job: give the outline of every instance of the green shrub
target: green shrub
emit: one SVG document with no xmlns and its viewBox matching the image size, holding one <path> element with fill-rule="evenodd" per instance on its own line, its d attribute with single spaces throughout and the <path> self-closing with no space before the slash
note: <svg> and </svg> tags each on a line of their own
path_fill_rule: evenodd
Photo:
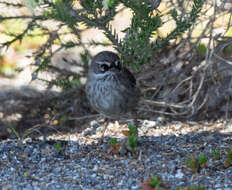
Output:
<svg viewBox="0 0 232 190">
<path fill-rule="evenodd" d="M 26 13 L 20 16 L 0 16 L 0 23 L 11 20 L 16 20 L 23 21 L 24 27 L 17 31 L 14 30 L 5 34 L 11 36 L 10 40 L 0 44 L 6 47 L 12 46 L 16 42 L 20 42 L 29 36 L 33 37 L 37 35 L 41 35 L 45 37 L 46 41 L 41 41 L 42 44 L 34 54 L 35 65 L 37 68 L 33 74 L 32 79 L 38 78 L 38 73 L 44 70 L 53 72 L 58 74 L 57 78 L 49 81 L 44 81 L 54 85 L 62 86 L 65 88 L 70 88 L 74 86 L 66 84 L 73 82 L 67 79 L 71 76 L 79 78 L 85 75 L 86 71 L 80 72 L 80 74 L 75 74 L 72 72 L 64 72 L 64 70 L 54 67 L 51 63 L 51 57 L 61 50 L 78 46 L 84 47 L 86 55 L 88 55 L 88 50 L 84 45 L 81 36 L 81 32 L 87 28 L 97 28 L 103 31 L 110 43 L 101 43 L 94 40 L 87 45 L 112 45 L 119 53 L 123 63 L 131 67 L 138 68 L 140 65 L 148 63 L 153 52 L 168 45 L 171 39 L 175 39 L 189 29 L 194 23 L 198 17 L 203 5 L 204 0 L 194 0 L 190 9 L 184 17 L 174 9 L 166 13 L 170 18 L 174 20 L 176 24 L 176 28 L 168 34 L 166 38 L 161 38 L 155 42 L 151 40 L 152 35 L 157 32 L 157 29 L 163 25 L 162 16 L 166 16 L 158 12 L 154 16 L 152 4 L 147 1 L 135 0 L 81 0 L 77 1 L 71 0 L 26 0 L 26 5 L 18 3 L 17 4 L 5 3 L 7 6 L 22 7 L 26 6 L 30 10 L 31 14 Z M 119 39 L 117 33 L 110 23 L 120 11 L 117 6 L 121 4 L 132 11 L 132 17 L 130 26 L 123 31 L 126 35 L 123 39 Z M 43 24 L 41 24 L 46 21 L 52 21 L 56 22 L 58 26 L 53 28 Z M 74 35 L 73 39 L 65 41 L 64 37 L 67 33 Z M 55 50 L 51 47 L 54 45 L 59 46 Z M 36 8 L 41 8 L 38 12 Z M 83 68 L 87 69 L 86 64 Z M 33 31 L 39 31 L 39 33 Z"/>
</svg>

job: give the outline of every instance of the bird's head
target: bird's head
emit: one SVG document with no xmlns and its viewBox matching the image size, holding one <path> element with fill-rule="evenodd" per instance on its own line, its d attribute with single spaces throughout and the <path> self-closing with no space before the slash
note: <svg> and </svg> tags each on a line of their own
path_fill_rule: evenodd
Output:
<svg viewBox="0 0 232 190">
<path fill-rule="evenodd" d="M 119 59 L 118 55 L 112 52 L 108 51 L 104 51 L 99 53 L 98 53 L 93 59 L 90 66 L 90 71 L 88 71 L 95 74 L 99 74 L 99 75 L 116 71 L 120 71 L 121 69 L 120 59 Z"/>
</svg>

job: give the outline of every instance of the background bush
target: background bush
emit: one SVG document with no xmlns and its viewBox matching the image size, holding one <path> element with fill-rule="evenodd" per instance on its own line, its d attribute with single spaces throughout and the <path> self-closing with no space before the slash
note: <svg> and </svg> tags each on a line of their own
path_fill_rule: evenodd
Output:
<svg viewBox="0 0 232 190">
<path fill-rule="evenodd" d="M 142 1 L 138 0 L 102 0 L 98 1 L 92 0 L 26 0 L 13 2 L 5 1 L 0 2 L 3 6 L 25 10 L 13 13 L 6 13 L 0 17 L 1 24 L 12 21 L 19 24 L 12 24 L 19 27 L 3 31 L 10 38 L 1 44 L 2 49 L 10 47 L 17 43 L 22 43 L 36 38 L 35 44 L 39 46 L 32 54 L 34 69 L 32 80 L 40 80 L 46 83 L 49 87 L 58 86 L 65 90 L 75 87 L 82 88 L 84 83 L 81 79 L 85 78 L 88 68 L 88 63 L 92 56 L 88 49 L 93 46 L 111 46 L 120 54 L 123 64 L 138 72 L 138 82 L 143 92 L 143 99 L 141 109 L 142 113 L 145 106 L 149 106 L 149 111 L 160 114 L 168 115 L 177 118 L 192 118 L 201 116 L 204 111 L 206 117 L 216 110 L 221 113 L 226 114 L 230 113 L 230 86 L 231 73 L 223 72 L 228 69 L 227 60 L 220 57 L 219 52 L 230 52 L 231 42 L 231 20 L 227 19 L 224 24 L 223 32 L 216 32 L 216 25 L 221 16 L 228 18 L 230 14 L 230 6 L 227 1 L 214 4 L 210 1 L 197 0 L 189 1 L 162 1 L 165 5 L 165 9 L 160 10 L 157 1 L 146 0 Z M 69 49 L 80 46 L 83 50 L 80 55 L 81 62 L 63 57 L 63 61 L 80 68 L 77 73 L 69 69 L 59 67 L 51 62 L 52 58 L 63 50 Z M 129 26 L 118 32 L 111 23 L 119 13 L 128 8 L 132 15 L 130 19 Z M 86 43 L 82 37 L 82 33 L 91 28 L 96 28 L 105 33 L 106 41 L 94 40 Z M 41 72 L 50 73 L 51 78 L 42 78 Z M 160 29 L 165 27 L 170 29 L 165 32 Z M 216 58 L 224 63 L 219 65 Z M 119 35 L 121 31 L 124 35 Z M 220 91 L 220 95 L 215 92 Z"/>
</svg>

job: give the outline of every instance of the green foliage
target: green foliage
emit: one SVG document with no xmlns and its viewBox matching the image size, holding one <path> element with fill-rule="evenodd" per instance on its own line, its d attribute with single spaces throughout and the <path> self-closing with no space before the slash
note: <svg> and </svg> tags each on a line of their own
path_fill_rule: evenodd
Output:
<svg viewBox="0 0 232 190">
<path fill-rule="evenodd" d="M 88 65 L 89 59 L 89 55 L 87 51 L 84 53 L 82 53 L 80 54 L 82 63 L 86 66 Z"/>
<path fill-rule="evenodd" d="M 34 9 L 36 8 L 37 4 L 35 0 L 24 0 L 24 2 L 27 8 L 33 13 L 34 13 Z"/>
<path fill-rule="evenodd" d="M 117 139 L 115 138 L 111 138 L 109 141 L 110 145 L 115 146 L 118 144 Z"/>
<path fill-rule="evenodd" d="M 214 149 L 212 152 L 214 159 L 219 160 L 220 159 L 220 155 L 217 149 Z"/>
<path fill-rule="evenodd" d="M 200 166 L 202 166 L 206 164 L 208 160 L 206 156 L 207 155 L 201 154 L 198 156 L 198 162 Z"/>
<path fill-rule="evenodd" d="M 227 158 L 228 158 L 232 159 L 232 148 L 227 154 Z M 231 161 L 231 163 L 232 163 L 232 162 Z"/>
<path fill-rule="evenodd" d="M 72 18 L 72 17 L 69 13 L 69 9 L 72 5 L 73 0 L 56 0 L 49 10 L 46 12 L 45 13 L 46 17 L 49 18 L 56 19 L 54 20 L 60 21 L 66 24 L 71 28 L 72 28 L 77 24 L 76 20 Z"/>
<path fill-rule="evenodd" d="M 232 147 L 229 152 L 228 152 L 226 156 L 226 160 L 224 164 L 224 168 L 227 168 L 231 166 L 232 164 Z"/>
<path fill-rule="evenodd" d="M 200 185 L 198 189 L 200 190 L 204 190 L 205 189 L 204 185 Z"/>
<path fill-rule="evenodd" d="M 191 186 L 183 188 L 178 187 L 174 189 L 177 190 L 204 190 L 205 189 L 204 185 L 198 185 L 200 186 L 195 185 L 191 185 Z"/>
<path fill-rule="evenodd" d="M 185 162 L 186 166 L 190 168 L 193 173 L 196 173 L 199 167 L 197 160 L 194 155 L 191 155 L 191 156 L 187 158 Z"/>
<path fill-rule="evenodd" d="M 198 17 L 199 14 L 202 8 L 204 1 L 202 0 L 193 0 L 194 4 L 188 18 L 184 18 L 180 15 L 178 15 L 177 11 L 174 9 L 170 11 L 172 17 L 175 21 L 177 26 L 166 38 L 161 40 L 160 42 L 156 43 L 153 45 L 153 49 L 161 48 L 168 44 L 169 41 L 173 39 L 175 39 L 184 32 L 191 27 Z"/>
<path fill-rule="evenodd" d="M 67 120 L 68 122 L 68 118 L 69 119 L 67 115 L 62 115 L 60 119 L 59 118 L 59 122 L 62 126 Z"/>
<path fill-rule="evenodd" d="M 232 51 L 232 45 L 226 45 L 228 46 L 224 47 L 223 52 L 228 54 L 231 55 Z"/>
<path fill-rule="evenodd" d="M 205 168 L 208 161 L 208 159 L 206 155 L 204 154 L 200 154 L 197 158 L 192 154 L 191 156 L 186 159 L 185 163 L 187 167 L 189 167 L 192 172 L 195 173 L 199 171 L 199 169 L 204 168 Z"/>
<path fill-rule="evenodd" d="M 128 128 L 129 130 L 129 134 L 128 139 L 129 145 L 132 151 L 135 152 L 137 150 L 138 144 L 137 129 L 134 125 L 129 125 Z"/>
<path fill-rule="evenodd" d="M 137 134 L 137 128 L 133 125 L 129 125 L 128 127 L 130 135 L 131 136 L 136 136 Z"/>
<path fill-rule="evenodd" d="M 151 179 L 149 181 L 149 185 L 156 188 L 160 186 L 161 184 L 161 178 L 157 175 L 152 175 Z"/>
<path fill-rule="evenodd" d="M 205 189 L 203 185 L 198 186 L 194 185 L 193 185 L 189 187 L 188 186 L 188 190 L 204 190 Z"/>
<path fill-rule="evenodd" d="M 128 139 L 130 147 L 133 152 L 135 152 L 138 146 L 138 137 L 134 136 L 128 136 Z"/>
<path fill-rule="evenodd" d="M 11 63 L 5 62 L 3 58 L 0 57 L 0 64 L 1 62 L 0 67 L 0 74 L 2 74 L 6 76 L 10 76 L 14 74 L 13 73 L 15 65 Z"/>
<path fill-rule="evenodd" d="M 206 165 L 208 161 L 208 158 L 205 156 L 207 155 L 201 154 L 196 158 L 194 155 L 192 155 L 186 159 L 185 163 L 187 167 L 188 166 L 190 168 L 193 173 L 199 172 L 197 171 L 201 168 L 204 168 Z"/>
<path fill-rule="evenodd" d="M 169 184 L 165 183 L 162 182 L 162 180 L 161 176 L 157 175 L 158 174 L 153 174 L 149 179 L 140 185 L 141 189 L 145 189 L 150 190 L 152 189 L 157 190 L 166 189 L 170 189 L 170 188 Z"/>
<path fill-rule="evenodd" d="M 126 29 L 125 28 L 126 35 L 127 34 L 123 41 L 122 42 L 122 49 L 124 53 L 121 54 L 124 55 L 123 59 L 126 63 L 130 64 L 136 60 L 137 64 L 133 66 L 144 64 L 148 62 L 151 55 L 152 47 L 150 40 L 152 33 L 158 29 L 161 25 L 161 20 L 159 15 L 158 14 L 154 17 L 152 17 L 152 13 L 149 6 L 143 1 L 123 1 L 125 0 L 121 1 L 128 7 L 132 9 L 133 11 L 133 15 L 131 23 L 131 26 Z M 136 47 L 137 48 L 132 48 L 132 47 Z"/>
<path fill-rule="evenodd" d="M 33 132 L 31 129 L 27 129 L 21 136 L 20 133 L 17 131 L 16 131 L 14 127 L 10 126 L 9 127 L 10 131 L 13 133 L 18 140 L 23 140 L 24 139 L 28 136 Z"/>
<path fill-rule="evenodd" d="M 55 85 L 62 88 L 62 89 L 66 89 L 71 88 L 76 86 L 80 86 L 81 84 L 79 78 L 72 78 L 71 80 L 68 78 L 60 78 L 62 79 L 57 79 L 54 81 Z"/>
<path fill-rule="evenodd" d="M 195 185 L 191 185 L 193 186 L 188 187 L 188 190 L 195 190 Z"/>
<path fill-rule="evenodd" d="M 17 138 L 17 139 L 21 139 L 21 137 L 19 133 L 13 128 L 15 127 L 9 126 L 10 130 Z"/>
<path fill-rule="evenodd" d="M 225 36 L 230 37 L 232 37 L 232 27 L 229 27 L 229 28 L 226 33 Z"/>
<path fill-rule="evenodd" d="M 205 45 L 206 44 L 199 44 L 197 47 L 197 51 L 199 54 L 203 54 L 204 55 L 206 53 L 207 49 Z"/>
<path fill-rule="evenodd" d="M 55 147 L 58 153 L 61 151 L 61 144 L 62 143 L 58 142 L 55 144 Z"/>
<path fill-rule="evenodd" d="M 111 8 L 115 7 L 115 5 L 116 1 L 114 0 L 103 0 L 103 2 L 102 3 L 104 8 L 107 9 L 113 9 Z"/>
<path fill-rule="evenodd" d="M 156 41 L 151 41 L 152 35 L 164 24 L 162 20 L 162 16 L 158 11 L 154 16 L 152 7 L 147 1 L 135 0 L 81 0 L 77 1 L 71 0 L 26 0 L 26 6 L 31 11 L 32 15 L 14 16 L 0 16 L 0 23 L 11 20 L 22 20 L 27 24 L 19 31 L 14 30 L 10 33 L 6 33 L 12 38 L 1 45 L 2 46 L 8 47 L 16 42 L 20 42 L 27 36 L 37 30 L 41 32 L 41 35 L 45 35 L 47 39 L 33 55 L 34 55 L 36 69 L 33 75 L 33 79 L 37 78 L 39 72 L 44 70 L 54 72 L 54 67 L 51 67 L 51 57 L 61 50 L 77 46 L 82 46 L 87 53 L 88 51 L 82 41 L 81 36 L 81 32 L 87 28 L 97 28 L 103 31 L 105 35 L 121 56 L 122 63 L 135 68 L 139 69 L 140 65 L 148 63 L 153 52 L 158 49 L 163 48 L 173 39 L 175 39 L 189 29 L 195 22 L 198 17 L 203 5 L 204 0 L 194 0 L 191 10 L 185 14 L 185 18 L 174 9 L 168 13 L 176 23 L 176 28 L 165 38 L 160 39 Z M 130 26 L 124 30 L 125 38 L 119 39 L 117 33 L 110 23 L 119 11 L 118 4 L 122 4 L 133 12 Z M 56 69 L 55 72 L 60 76 L 56 82 L 52 81 L 44 81 L 53 85 L 64 86 L 64 88 L 70 88 L 74 85 L 67 85 L 72 82 L 67 79 L 66 73 Z M 40 23 L 53 20 L 57 22 L 57 27 L 49 27 Z M 64 40 L 65 33 L 72 34 L 75 38 L 66 42 Z M 39 12 L 32 12 L 38 7 L 44 11 Z M 98 45 L 99 42 L 92 41 L 89 45 Z M 55 44 L 59 46 L 58 50 L 51 47 Z M 81 56 L 86 66 L 87 60 L 85 57 Z M 87 72 L 84 72 L 77 76 L 79 78 Z M 23 7 L 25 5 L 20 3 L 16 6 Z M 77 2 L 82 6 L 74 6 Z M 68 77 L 73 74 L 68 73 Z"/>
</svg>

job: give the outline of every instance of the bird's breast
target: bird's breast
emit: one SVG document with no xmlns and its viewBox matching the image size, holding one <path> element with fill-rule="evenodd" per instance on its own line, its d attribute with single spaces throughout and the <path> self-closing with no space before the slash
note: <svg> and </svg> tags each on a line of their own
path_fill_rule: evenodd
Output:
<svg viewBox="0 0 232 190">
<path fill-rule="evenodd" d="M 133 92 L 129 93 L 127 88 L 116 80 L 115 79 L 111 80 L 107 80 L 103 80 L 87 81 L 87 96 L 89 100 L 92 107 L 97 111 L 107 116 L 118 115 L 122 114 L 128 111 L 129 104 L 131 104 L 129 99 L 132 98 L 129 96 L 133 96 Z M 112 79 L 113 75 L 111 78 Z"/>
</svg>

